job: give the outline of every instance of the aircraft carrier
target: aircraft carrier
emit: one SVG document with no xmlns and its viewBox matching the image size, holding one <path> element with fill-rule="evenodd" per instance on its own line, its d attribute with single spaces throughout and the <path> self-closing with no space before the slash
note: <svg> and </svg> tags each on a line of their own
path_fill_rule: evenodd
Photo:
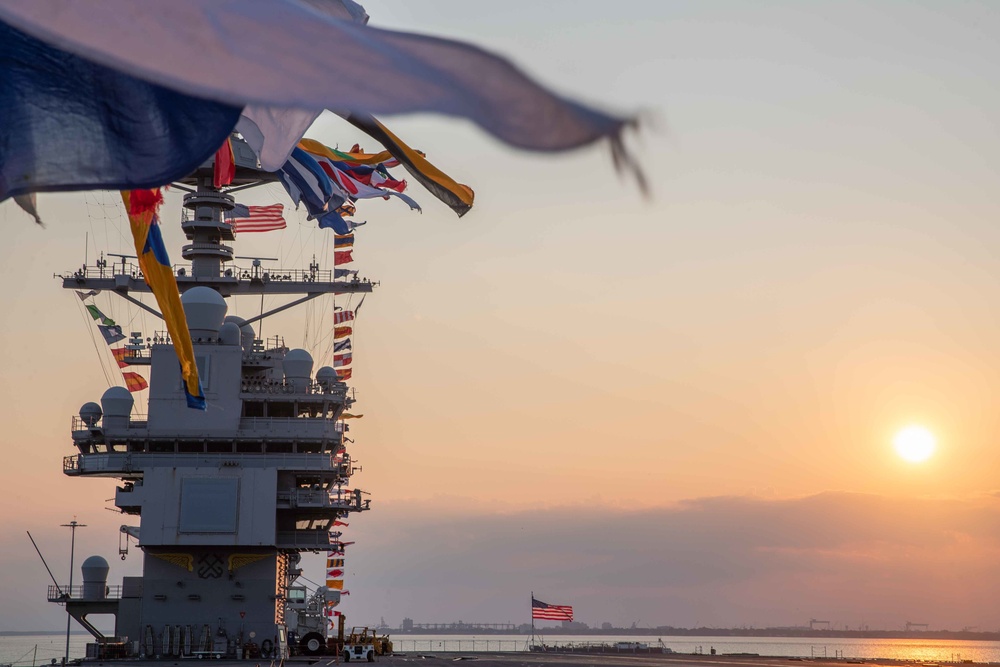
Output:
<svg viewBox="0 0 1000 667">
<path fill-rule="evenodd" d="M 100 662 L 119 659 L 176 660 L 188 658 L 279 660 L 296 653 L 317 654 L 327 651 L 328 618 L 339 601 L 339 591 L 299 585 L 303 552 L 342 553 L 344 547 L 333 522 L 370 508 L 361 491 L 346 486 L 356 468 L 346 447 L 344 412 L 353 402 L 352 394 L 333 367 L 316 368 L 308 350 L 287 348 L 279 336 L 264 342 L 257 333 L 261 320 L 325 295 L 362 294 L 372 291 L 372 283 L 363 279 L 337 280 L 335 270 L 321 268 L 315 261 L 304 269 L 270 268 L 258 260 L 241 269 L 236 263 L 233 228 L 224 214 L 236 206 L 234 192 L 275 180 L 275 174 L 259 171 L 254 153 L 234 135 L 235 177 L 227 188 L 214 188 L 212 161 L 173 187 L 184 191 L 182 229 L 189 242 L 181 249 L 186 265 L 174 267 L 208 409 L 204 412 L 187 407 L 177 356 L 166 332 L 130 332 L 122 361 L 149 376 L 148 406 L 136 405 L 128 388 L 113 386 L 84 404 L 72 422 L 72 454 L 63 458 L 63 472 L 70 477 L 107 477 L 118 481 L 113 503 L 123 515 L 122 538 L 135 540 L 142 554 L 142 574 L 109 586 L 107 558 L 98 554 L 83 561 L 81 585 L 51 585 L 47 595 L 93 635 L 86 658 Z M 123 255 L 121 262 L 86 265 L 62 276 L 62 287 L 84 294 L 110 293 L 156 315 L 160 314 L 136 297 L 150 291 L 135 261 Z M 231 301 L 242 295 L 262 304 L 264 296 L 286 297 L 287 303 L 246 319 L 226 314 Z M 102 634 L 87 617 L 102 614 L 114 615 L 114 635 Z"/>
</svg>

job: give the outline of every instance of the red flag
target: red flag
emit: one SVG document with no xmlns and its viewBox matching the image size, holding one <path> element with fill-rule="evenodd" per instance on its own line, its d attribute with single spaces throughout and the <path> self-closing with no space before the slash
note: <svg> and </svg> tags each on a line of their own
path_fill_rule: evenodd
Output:
<svg viewBox="0 0 1000 667">
<path fill-rule="evenodd" d="M 348 523 L 337 520 L 333 521 L 333 526 L 340 526 L 349 527 Z"/>
<path fill-rule="evenodd" d="M 335 311 L 333 315 L 334 324 L 336 325 L 345 322 L 350 321 L 354 319 L 354 311 Z"/>
<path fill-rule="evenodd" d="M 231 140 L 227 137 L 215 154 L 213 177 L 213 184 L 216 189 L 232 183 L 235 173 L 235 160 L 231 144 Z"/>
<path fill-rule="evenodd" d="M 334 265 L 337 266 L 344 264 L 353 262 L 352 251 L 348 250 L 346 251 L 336 251 L 334 254 Z"/>
<path fill-rule="evenodd" d="M 124 360 L 127 353 L 127 350 L 123 347 L 118 348 L 110 348 L 111 351 L 116 361 L 120 368 L 126 367 L 131 364 Z"/>
<path fill-rule="evenodd" d="M 352 353 L 346 353 L 344 354 L 340 354 L 334 355 L 334 360 L 333 365 L 335 369 L 344 366 L 348 365 L 352 363 Z"/>
<path fill-rule="evenodd" d="M 341 595 L 350 595 L 350 591 L 348 590 L 341 590 Z"/>
<path fill-rule="evenodd" d="M 143 376 L 133 372 L 123 372 L 123 377 L 125 381 L 128 391 L 135 392 L 148 388 L 148 384 Z"/>
<path fill-rule="evenodd" d="M 338 377 L 338 381 L 344 381 L 350 379 L 352 376 L 352 369 L 349 368 L 345 369 L 335 369 Z"/>
</svg>

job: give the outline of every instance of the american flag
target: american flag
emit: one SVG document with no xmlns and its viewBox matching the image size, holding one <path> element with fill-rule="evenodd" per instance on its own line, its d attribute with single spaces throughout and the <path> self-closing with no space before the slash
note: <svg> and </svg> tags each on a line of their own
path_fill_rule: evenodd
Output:
<svg viewBox="0 0 1000 667">
<path fill-rule="evenodd" d="M 572 606 L 556 605 L 551 605 L 543 602 L 532 597 L 532 619 L 536 619 L 566 621 L 573 621 L 573 610 Z"/>
<path fill-rule="evenodd" d="M 227 217 L 232 226 L 234 234 L 253 232 L 263 232 L 282 229 L 286 228 L 286 222 L 283 217 L 283 203 L 266 206 L 251 206 L 237 205 Z"/>
</svg>

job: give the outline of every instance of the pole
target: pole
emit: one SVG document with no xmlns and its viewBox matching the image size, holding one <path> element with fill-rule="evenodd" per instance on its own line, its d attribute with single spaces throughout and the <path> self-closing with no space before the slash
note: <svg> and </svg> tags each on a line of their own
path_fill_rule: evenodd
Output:
<svg viewBox="0 0 1000 667">
<path fill-rule="evenodd" d="M 67 620 L 65 654 L 63 665 L 68 665 L 71 623 L 72 617 L 69 612 L 69 601 L 72 596 L 75 543 L 75 530 L 79 527 L 87 527 L 83 524 L 79 524 L 75 519 L 68 524 L 62 524 L 61 527 L 67 527 L 71 528 L 71 542 L 70 571 L 69 586 L 66 599 L 67 609 Z"/>
<path fill-rule="evenodd" d="M 531 641 L 531 646 L 534 646 L 535 640 L 535 631 L 533 609 L 533 601 L 534 603 L 533 590 L 531 593 L 531 638 L 530 643 Z"/>
</svg>

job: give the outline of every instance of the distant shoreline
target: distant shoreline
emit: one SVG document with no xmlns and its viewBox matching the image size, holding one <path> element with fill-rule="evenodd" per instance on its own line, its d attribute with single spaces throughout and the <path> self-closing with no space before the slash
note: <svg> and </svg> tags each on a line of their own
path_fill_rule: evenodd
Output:
<svg viewBox="0 0 1000 667">
<path fill-rule="evenodd" d="M 608 636 L 625 637 L 629 636 L 642 637 L 750 637 L 773 638 L 890 639 L 990 641 L 1000 641 L 1000 632 L 952 631 L 947 630 L 916 632 L 881 630 L 851 631 L 795 629 L 763 629 L 677 628 L 669 627 L 647 628 L 616 628 L 608 630 L 550 627 L 536 629 L 534 634 L 552 636 L 565 635 L 603 637 Z M 483 637 L 491 635 L 520 636 L 527 638 L 531 634 L 518 631 L 505 632 L 479 628 L 447 628 L 431 630 L 404 631 L 400 629 L 378 629 L 393 636 L 474 636 Z M 12 631 L 0 631 L 0 636 L 65 636 L 65 630 L 31 631 L 16 630 Z M 70 635 L 90 636 L 87 632 L 75 629 Z"/>
<path fill-rule="evenodd" d="M 954 631 L 949 630 L 914 632 L 883 630 L 850 631 L 797 629 L 687 628 L 660 627 L 656 628 L 615 628 L 607 630 L 552 627 L 548 628 L 536 628 L 535 635 L 613 636 L 662 637 L 747 637 L 780 638 L 891 639 L 991 641 L 1000 641 L 1000 632 Z M 399 629 L 385 629 L 392 636 L 425 635 L 445 636 L 450 635 L 461 636 L 514 635 L 527 637 L 531 634 L 518 631 L 508 632 L 477 628 L 444 628 L 432 630 L 423 629 L 410 631 Z"/>
</svg>

